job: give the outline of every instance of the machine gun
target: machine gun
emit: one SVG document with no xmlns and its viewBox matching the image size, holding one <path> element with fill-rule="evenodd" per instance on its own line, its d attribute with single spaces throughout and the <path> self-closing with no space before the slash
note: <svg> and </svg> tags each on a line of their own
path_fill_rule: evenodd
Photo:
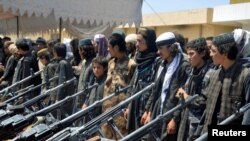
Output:
<svg viewBox="0 0 250 141">
<path fill-rule="evenodd" d="M 165 122 L 165 119 L 174 113 L 174 112 L 183 108 L 186 106 L 196 98 L 200 95 L 197 94 L 196 95 L 190 96 L 185 100 L 184 100 L 183 96 L 181 96 L 182 98 L 181 100 L 182 102 L 173 108 L 171 109 L 167 112 L 163 114 L 158 116 L 153 120 L 147 124 L 143 126 L 131 133 L 125 137 L 120 140 L 123 141 L 132 141 L 140 139 L 140 138 L 149 133 L 153 133 L 160 125 L 161 127 L 164 120 Z M 153 137 L 158 141 L 158 140 L 160 141 L 161 140 L 157 135 L 153 134 Z"/>
<path fill-rule="evenodd" d="M 7 104 L 7 103 L 4 102 L 6 101 L 0 103 L 0 119 L 3 120 L 7 117 L 8 117 L 8 114 L 7 113 L 11 111 L 9 111 L 3 110 L 6 108 Z M 22 91 L 21 95 L 23 93 L 27 93 L 25 92 L 29 91 L 29 88 L 30 90 L 33 86 L 34 88 L 34 85 L 31 85 L 23 89 L 16 92 L 14 93 L 18 93 Z M 13 93 L 8 93 L 10 94 L 6 95 L 11 97 L 16 94 Z"/>
<path fill-rule="evenodd" d="M 50 81 L 46 82 L 45 82 L 34 87 L 33 86 L 35 85 L 30 85 L 32 86 L 24 89 L 28 89 L 25 91 L 25 90 L 21 93 L 9 99 L 4 101 L 5 102 L 0 103 L 0 109 L 1 109 L 7 106 L 7 104 L 12 102 L 18 99 L 18 98 L 23 96 L 29 93 L 30 92 L 31 92 L 39 88 L 44 85 L 45 85 L 50 82 L 55 80 L 58 79 L 58 76 L 56 76 L 54 77 L 48 80 Z"/>
<path fill-rule="evenodd" d="M 76 79 L 75 77 L 71 79 L 66 81 L 63 83 L 57 86 L 46 91 L 45 92 L 45 93 L 39 95 L 19 105 L 12 106 L 7 109 L 8 112 L 3 113 L 1 116 L 2 117 L 11 116 L 15 113 L 21 113 L 27 108 L 33 105 L 39 101 L 45 98 L 50 95 L 50 93 L 60 88 L 64 87 L 69 84 L 75 81 Z"/>
<path fill-rule="evenodd" d="M 7 87 L 0 91 L 0 95 L 3 94 L 8 94 L 10 90 L 23 83 L 39 75 L 44 71 L 42 70 L 40 71 L 36 71 L 38 72 L 33 73 L 29 76 L 17 82 L 16 82 L 13 84 Z"/>
<path fill-rule="evenodd" d="M 94 133 L 96 133 L 99 129 L 100 126 L 104 123 L 108 122 L 115 130 L 120 136 L 123 136 L 119 132 L 117 128 L 113 122 L 111 121 L 112 117 L 116 117 L 115 116 L 120 114 L 127 105 L 132 101 L 138 98 L 144 93 L 147 91 L 152 90 L 155 85 L 155 83 L 152 83 L 140 91 L 136 93 L 130 97 L 123 101 L 118 104 L 112 108 L 93 119 L 87 123 L 83 126 L 76 129 L 72 131 L 70 128 L 66 129 L 65 132 L 60 132 L 52 137 L 53 138 L 49 138 L 48 141 L 53 141 L 72 140 L 85 140 Z"/>
<path fill-rule="evenodd" d="M 23 128 L 31 124 L 36 116 L 44 116 L 48 113 L 58 108 L 62 105 L 71 100 L 77 96 L 81 95 L 82 94 L 86 94 L 86 92 L 90 92 L 88 91 L 98 86 L 97 82 L 96 84 L 93 85 L 86 88 L 82 91 L 79 92 L 71 96 L 66 97 L 66 98 L 51 105 L 47 107 L 36 112 L 34 112 L 25 116 L 19 114 L 7 119 L 7 120 L 2 121 L 0 125 L 1 126 L 1 130 L 7 131 L 11 132 L 10 136 L 8 136 L 4 135 L 4 138 L 11 138 L 15 137 L 16 134 L 20 132 Z M 1 139 L 1 135 L 0 137 Z"/>
<path fill-rule="evenodd" d="M 72 115 L 64 119 L 53 124 L 48 126 L 44 124 L 41 124 L 32 128 L 32 129 L 26 132 L 24 132 L 12 140 L 18 141 L 25 140 L 44 140 L 50 137 L 61 130 L 69 126 L 74 122 L 90 112 L 90 111 L 94 109 L 98 106 L 101 106 L 102 103 L 108 99 L 112 98 L 112 97 L 124 92 L 132 86 L 128 86 L 121 89 L 116 88 L 115 92 L 112 94 L 98 101 L 95 101 L 94 103 Z"/>
<path fill-rule="evenodd" d="M 9 117 L 9 115 L 13 114 L 13 111 L 6 110 L 2 110 L 5 109 L 9 104 L 10 103 L 18 99 L 18 98 L 23 96 L 34 90 L 35 90 L 41 87 L 42 84 L 38 85 L 34 87 L 31 87 L 35 85 L 32 85 L 28 87 L 26 88 L 28 88 L 27 91 L 25 91 L 5 101 L 1 103 L 0 104 L 0 109 L 1 107 L 0 114 L 0 121 L 4 120 Z M 53 80 L 58 78 L 58 76 L 56 76 L 52 78 L 51 77 L 50 81 L 54 81 Z"/>
<path fill-rule="evenodd" d="M 228 117 L 224 120 L 217 125 L 226 125 L 230 123 L 236 119 L 237 119 L 241 116 L 249 109 L 250 109 L 250 103 L 249 103 L 245 105 L 244 106 L 237 110 L 236 111 L 235 113 Z M 207 131 L 206 133 L 202 134 L 200 137 L 195 140 L 196 141 L 206 141 L 208 136 L 208 135 Z"/>
</svg>

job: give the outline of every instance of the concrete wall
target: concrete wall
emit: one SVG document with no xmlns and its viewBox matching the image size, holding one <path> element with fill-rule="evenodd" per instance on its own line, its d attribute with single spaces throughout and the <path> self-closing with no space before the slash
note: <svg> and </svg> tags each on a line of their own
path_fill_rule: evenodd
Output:
<svg viewBox="0 0 250 141">
<path fill-rule="evenodd" d="M 227 26 L 215 25 L 208 24 L 206 25 L 196 25 L 180 26 L 176 26 L 166 27 L 168 26 L 162 27 L 156 27 L 156 30 L 157 36 L 162 33 L 170 31 L 171 32 L 175 31 L 182 34 L 183 36 L 189 40 L 195 39 L 199 37 L 202 37 L 215 36 L 222 33 L 229 32 L 234 31 L 232 30 L 236 27 Z"/>
<path fill-rule="evenodd" d="M 167 25 L 169 26 L 174 25 L 178 25 L 197 24 L 201 24 L 210 23 L 212 20 L 213 9 L 207 8 L 203 9 L 197 9 L 187 10 L 174 12 L 162 13 L 157 14 L 159 15 L 153 14 L 149 14 L 143 15 L 142 26 L 146 27 L 151 26 L 163 26 Z"/>
<path fill-rule="evenodd" d="M 157 36 L 158 36 L 163 33 L 166 32 L 173 32 L 175 31 L 181 34 L 186 38 L 188 38 L 188 40 L 196 38 L 200 36 L 200 31 L 199 27 L 200 29 L 199 25 L 190 25 L 188 26 L 182 25 L 178 26 L 165 26 L 157 27 L 155 28 Z"/>
<path fill-rule="evenodd" d="M 214 25 L 213 32 L 213 33 L 215 36 L 226 32 L 231 32 L 237 27 L 231 26 L 219 25 Z"/>
<path fill-rule="evenodd" d="M 250 25 L 244 25 L 243 24 L 242 29 L 250 31 Z"/>
<path fill-rule="evenodd" d="M 136 31 L 136 28 L 130 27 L 132 28 L 124 28 L 124 30 L 126 34 L 130 34 L 134 33 L 135 35 Z"/>
<path fill-rule="evenodd" d="M 173 32 L 175 31 L 181 34 L 190 41 L 199 37 L 203 37 L 214 36 L 218 35 L 222 33 L 228 32 L 232 32 L 233 31 L 235 27 L 231 26 L 218 25 L 208 24 L 198 24 L 196 25 L 186 25 L 168 26 L 159 26 L 151 27 L 156 30 L 155 31 L 157 36 L 165 32 Z M 126 28 L 123 30 L 127 33 L 125 34 L 135 33 L 135 28 Z"/>
<path fill-rule="evenodd" d="M 154 28 L 158 37 L 161 33 L 167 32 L 171 32 L 175 31 L 179 33 L 184 35 L 184 36 L 187 40 L 191 40 L 200 37 L 216 36 L 216 35 L 227 32 L 232 32 L 235 27 L 236 26 L 231 26 L 214 24 L 212 23 L 213 13 L 213 9 L 207 8 L 203 9 L 198 9 L 181 11 L 166 13 L 159 13 L 159 15 L 153 14 L 151 14 L 143 15 L 143 22 L 141 26 L 144 27 L 149 27 Z M 135 33 L 136 31 L 137 30 L 133 27 L 123 27 L 123 28 L 126 33 L 126 34 Z"/>
</svg>

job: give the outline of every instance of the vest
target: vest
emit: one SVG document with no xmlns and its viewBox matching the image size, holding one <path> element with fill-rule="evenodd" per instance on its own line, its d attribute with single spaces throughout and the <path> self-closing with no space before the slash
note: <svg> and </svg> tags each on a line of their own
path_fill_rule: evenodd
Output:
<svg viewBox="0 0 250 141">
<path fill-rule="evenodd" d="M 244 88 L 244 83 L 247 78 L 248 77 L 250 72 L 249 70 L 238 63 L 237 63 L 232 66 L 228 72 L 224 73 L 222 69 L 221 68 L 217 70 L 210 71 L 209 75 L 210 79 L 210 83 L 207 88 L 206 90 L 208 99 L 207 100 L 206 116 L 205 121 L 203 132 L 207 130 L 207 125 L 211 124 L 217 101 L 220 93 L 221 93 L 221 102 L 219 114 L 219 120 L 223 120 L 233 114 L 237 109 L 235 102 L 236 103 L 240 103 L 242 107 L 245 103 L 245 94 L 243 90 Z"/>
</svg>

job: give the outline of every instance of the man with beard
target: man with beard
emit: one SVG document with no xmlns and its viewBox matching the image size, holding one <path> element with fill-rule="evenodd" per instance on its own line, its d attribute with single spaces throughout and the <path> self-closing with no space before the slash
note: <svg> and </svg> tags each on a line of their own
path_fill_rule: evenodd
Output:
<svg viewBox="0 0 250 141">
<path fill-rule="evenodd" d="M 15 69 L 15 72 L 13 77 L 12 84 L 13 84 L 31 75 L 33 70 L 33 72 L 37 72 L 39 70 L 38 67 L 38 63 L 35 57 L 31 55 L 30 47 L 27 40 L 25 39 L 18 39 L 16 42 L 17 50 L 18 48 L 18 53 L 21 57 L 19 60 Z M 40 81 L 39 76 L 34 78 L 29 81 L 27 81 L 21 84 L 20 85 L 17 90 L 20 89 L 26 88 L 28 86 L 32 84 L 38 84 Z M 32 72 L 31 70 L 32 68 Z"/>
</svg>

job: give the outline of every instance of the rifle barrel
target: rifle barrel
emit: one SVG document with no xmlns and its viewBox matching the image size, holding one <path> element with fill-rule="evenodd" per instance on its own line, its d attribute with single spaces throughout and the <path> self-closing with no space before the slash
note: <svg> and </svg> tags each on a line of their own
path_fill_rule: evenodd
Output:
<svg viewBox="0 0 250 141">
<path fill-rule="evenodd" d="M 24 95 L 28 94 L 28 92 L 35 90 L 39 88 L 43 85 L 47 83 L 45 82 L 43 83 L 38 85 L 34 87 L 33 86 L 35 85 L 31 85 L 28 87 L 24 89 L 27 89 L 27 91 L 21 93 L 9 99 L 8 99 L 0 104 L 0 108 L 1 108 L 7 105 L 7 103 L 9 103 L 17 99 L 18 98 L 23 96 Z M 56 76 L 52 78 L 48 81 L 52 81 L 58 78 L 58 76 Z"/>
<path fill-rule="evenodd" d="M 44 70 L 39 70 L 41 71 L 38 71 L 33 74 L 32 74 L 25 78 L 19 81 L 18 81 L 11 85 L 7 87 L 0 91 L 0 95 L 1 94 L 5 92 L 14 87 L 15 87 L 20 84 L 25 82 L 38 75 L 40 75 L 43 71 Z"/>
<path fill-rule="evenodd" d="M 62 100 L 59 101 L 47 107 L 36 112 L 35 116 L 38 116 L 46 114 L 51 111 L 52 111 L 57 108 L 61 106 L 61 105 L 65 103 L 71 99 L 72 99 L 79 95 L 87 93 L 85 92 L 89 90 L 90 90 L 98 86 L 98 84 L 96 83 L 93 85 L 92 85 L 86 89 L 85 89 L 70 96 L 68 96 Z"/>
<path fill-rule="evenodd" d="M 44 94 L 41 94 L 31 99 L 26 102 L 23 103 L 19 105 L 16 105 L 10 108 L 11 109 L 15 109 L 15 107 L 21 107 L 26 108 L 24 107 L 29 107 L 36 103 L 42 99 L 44 99 L 46 97 L 50 95 L 50 93 L 69 84 L 75 81 L 76 79 L 75 77 L 71 79 L 66 81 L 63 83 L 57 86 L 46 91 L 45 92 Z"/>
<path fill-rule="evenodd" d="M 247 104 L 242 107 L 235 113 L 228 117 L 224 120 L 217 125 L 226 125 L 233 121 L 234 120 L 238 118 L 246 112 L 250 107 L 250 103 Z M 208 137 L 208 133 L 207 132 L 203 134 L 201 136 L 195 140 L 196 141 L 206 141 Z"/>
<path fill-rule="evenodd" d="M 194 141 L 207 141 L 208 135 L 207 131 L 206 133 L 202 134 L 202 136 L 201 136 Z"/>
</svg>

